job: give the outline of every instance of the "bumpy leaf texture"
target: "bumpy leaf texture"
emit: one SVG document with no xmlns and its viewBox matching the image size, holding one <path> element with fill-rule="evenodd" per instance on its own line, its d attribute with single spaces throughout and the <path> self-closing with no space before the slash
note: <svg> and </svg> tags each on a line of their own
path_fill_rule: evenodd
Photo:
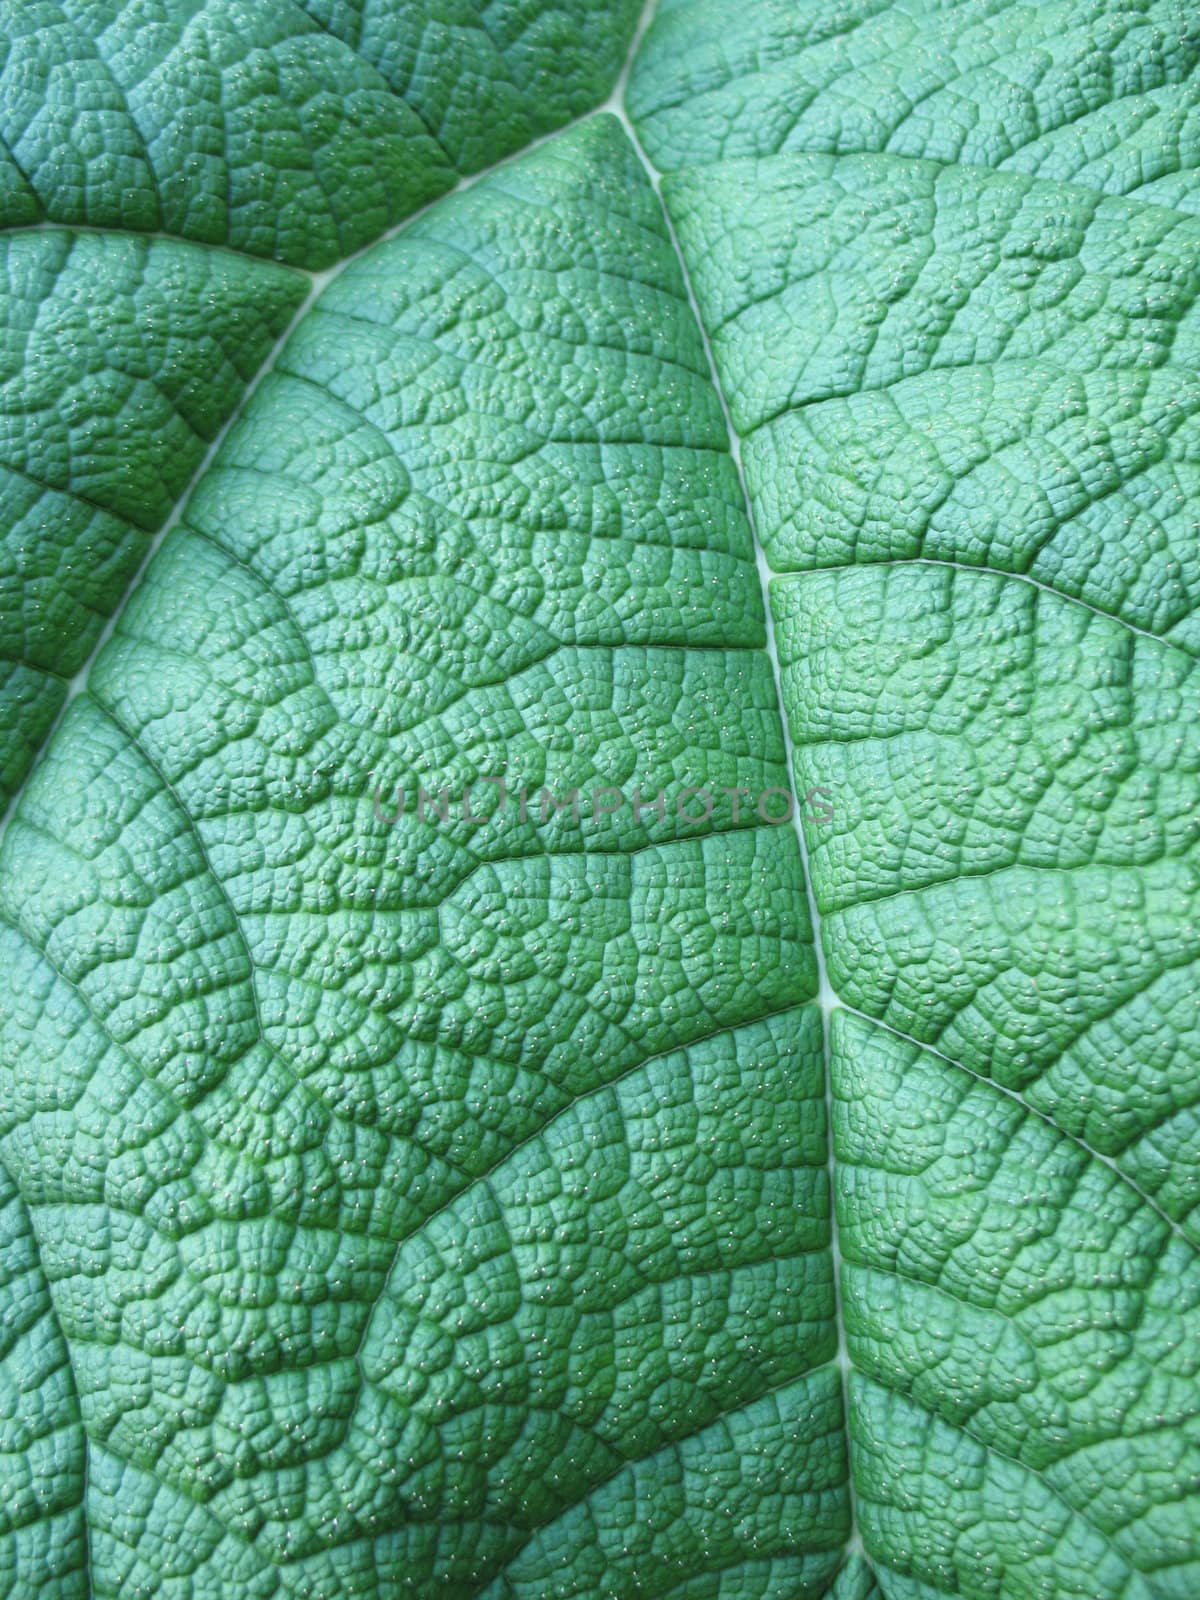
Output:
<svg viewBox="0 0 1200 1600">
<path fill-rule="evenodd" d="M 0 15 L 0 790 L 10 806 L 0 856 L 0 1594 L 23 1600 L 1193 1600 L 1200 1591 L 1200 176 L 1200 26 L 1190 0 L 665 0 L 640 20 L 630 0 L 11 0 Z M 700 820 L 672 803 L 684 788 L 761 792 L 827 790 L 833 807 L 776 827 L 750 802 Z M 391 808 L 419 788 L 472 791 L 472 812 Z M 518 787 L 585 794 L 580 811 L 517 806 Z M 590 808 L 601 785 L 668 803 Z"/>
</svg>

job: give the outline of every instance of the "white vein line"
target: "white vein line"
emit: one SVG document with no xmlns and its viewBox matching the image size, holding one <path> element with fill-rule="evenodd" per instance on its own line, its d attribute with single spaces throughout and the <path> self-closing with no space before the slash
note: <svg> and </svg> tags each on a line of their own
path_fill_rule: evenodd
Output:
<svg viewBox="0 0 1200 1600">
<path fill-rule="evenodd" d="M 840 1372 L 848 1467 L 847 1488 L 851 1515 L 850 1533 L 843 1552 L 843 1563 L 863 1552 L 850 1459 L 848 1378 L 851 1367 L 846 1338 L 841 1293 L 841 1255 L 836 1207 L 835 1156 L 833 1137 L 833 1088 L 831 1066 L 831 1020 L 833 1011 L 842 1004 L 830 982 L 822 944 L 821 918 L 815 895 L 799 804 L 793 808 L 793 822 L 800 850 L 810 921 L 812 926 L 818 978 L 817 1000 L 822 1022 L 827 1135 L 826 1164 L 831 1212 L 830 1248 L 833 1272 L 834 1309 L 838 1344 L 834 1363 Z M 768 589 L 773 577 L 758 532 L 743 470 L 740 439 L 733 425 L 708 337 L 670 214 L 661 196 L 661 175 L 651 162 L 624 107 L 624 92 L 629 66 L 628 62 L 612 101 L 605 107 L 620 119 L 658 197 L 669 237 L 677 258 L 726 427 L 729 449 L 735 466 L 752 535 L 766 621 L 766 651 L 772 666 L 784 742 L 786 768 L 790 775 L 796 772 L 794 750 L 783 693 L 781 673 Z M 651 20 L 656 0 L 651 0 L 639 26 L 635 44 Z"/>
</svg>

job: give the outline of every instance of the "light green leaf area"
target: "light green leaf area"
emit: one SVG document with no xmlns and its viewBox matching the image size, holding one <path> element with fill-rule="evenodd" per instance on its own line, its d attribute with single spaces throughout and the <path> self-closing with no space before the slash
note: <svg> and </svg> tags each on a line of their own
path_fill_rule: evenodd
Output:
<svg viewBox="0 0 1200 1600">
<path fill-rule="evenodd" d="M 888 7 L 797 26 L 761 5 L 724 49 L 711 7 L 664 6 L 629 94 L 649 149 L 678 170 L 663 185 L 741 450 L 748 495 L 770 572 L 774 628 L 800 792 L 819 782 L 838 798 L 829 825 L 804 824 L 825 964 L 836 996 L 829 1061 L 856 1524 L 884 1595 L 1188 1597 L 1200 1581 L 1200 1270 L 1197 1265 L 1200 1044 L 1196 1021 L 1200 815 L 1196 390 L 1200 243 L 1188 106 L 1197 38 L 1176 7 Z"/>
<path fill-rule="evenodd" d="M 535 0 L 488 6 L 469 0 L 238 0 L 19 0 L 0 17 L 0 222 L 9 226 L 43 221 L 172 234 L 310 268 L 322 268 L 360 247 L 456 181 L 590 109 L 609 91 L 623 60 L 637 16 L 634 0 L 566 0 L 550 9 Z"/>
<path fill-rule="evenodd" d="M 298 273 L 180 242 L 50 228 L 0 235 L 0 759 L 0 807 L 7 807 L 64 701 L 71 678 L 86 662 L 146 552 L 150 536 L 166 520 L 213 441 L 308 290 Z"/>
<path fill-rule="evenodd" d="M 69 1357 L 55 1313 L 28 1210 L 9 1171 L 0 1166 L 0 1474 L 5 1492 L 0 1514 L 0 1581 L 6 1594 L 55 1595 L 87 1593 L 87 1535 L 80 1512 L 86 1468 L 86 1448 Z"/>
<path fill-rule="evenodd" d="M 618 124 L 602 118 L 443 205 L 333 279 L 255 393 L 142 581 L 24 793 L 3 845 L 5 1135 L 35 1216 L 87 1431 L 91 1593 L 209 1595 L 544 1594 L 548 1570 L 582 1594 L 652 1579 L 655 1591 L 746 1566 L 725 1594 L 828 1580 L 848 1530 L 846 1468 L 834 1331 L 821 1029 L 800 854 L 790 827 L 686 823 L 675 812 L 522 819 L 515 804 L 480 823 L 377 817 L 370 791 L 507 777 L 513 788 L 723 783 L 755 792 L 787 779 L 753 551 L 717 400 L 658 202 Z"/>
<path fill-rule="evenodd" d="M 222 426 L 236 409 L 311 286 L 255 256 L 316 270 L 347 256 L 456 182 L 593 107 L 613 85 L 635 23 L 633 0 L 545 7 L 533 0 L 498 11 L 461 0 L 402 6 L 294 4 L 292 0 L 24 0 L 0 13 L 0 229 L 0 347 L 0 815 L 4 812 L 61 710 L 68 684 L 87 659 L 147 552 L 147 538 L 167 522 Z"/>
<path fill-rule="evenodd" d="M 1200 1594 L 1200 782 L 1199 32 L 1183 0 L 856 0 L 843 4 L 662 0 L 633 56 L 625 119 L 594 115 L 419 211 L 454 183 L 598 104 L 616 79 L 637 21 L 629 5 L 36 1 L 0 20 L 0 250 L 0 782 L 15 801 L 0 844 L 0 1595 L 26 1600 L 1186 1600 Z M 832 817 L 768 824 L 753 798 L 788 786 L 830 794 Z M 704 816 L 675 802 L 694 789 L 752 797 Z"/>
<path fill-rule="evenodd" d="M 842 153 L 879 151 L 1054 179 L 1193 211 L 1200 208 L 1194 172 L 1200 157 L 1200 32 L 1189 0 L 839 0 L 827 5 L 747 0 L 732 18 L 725 0 L 661 0 L 635 66 L 627 103 L 651 158 L 662 171 L 707 165 L 719 159 L 797 151 Z"/>
</svg>

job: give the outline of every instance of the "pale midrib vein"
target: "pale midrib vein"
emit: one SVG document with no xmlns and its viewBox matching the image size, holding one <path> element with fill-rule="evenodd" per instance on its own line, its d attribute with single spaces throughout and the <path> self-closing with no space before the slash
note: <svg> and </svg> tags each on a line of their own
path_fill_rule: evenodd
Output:
<svg viewBox="0 0 1200 1600">
<path fill-rule="evenodd" d="M 835 1323 L 838 1343 L 833 1363 L 839 1370 L 847 1456 L 847 1491 L 850 1513 L 850 1530 L 843 1554 L 844 1563 L 864 1550 L 859 1526 L 851 1457 L 849 1394 L 850 1363 L 841 1295 L 841 1257 L 836 1200 L 831 1039 L 831 1014 L 841 1003 L 830 982 L 823 950 L 821 918 L 815 895 L 799 805 L 793 808 L 793 822 L 799 845 L 818 976 L 817 1003 L 821 1012 L 826 1113 L 827 1169 L 830 1205 L 830 1246 Z M 688 269 L 672 220 L 661 193 L 661 175 L 650 160 L 625 109 L 624 95 L 628 74 L 628 63 L 615 92 L 611 109 L 619 117 L 658 198 L 669 239 L 675 253 L 707 361 L 710 378 L 724 417 L 730 454 L 734 464 L 753 541 L 765 615 L 766 649 L 771 664 L 785 749 L 786 771 L 795 773 L 795 760 L 769 598 L 770 571 L 759 535 L 743 469 L 740 440 L 733 423 Z M 634 40 L 634 51 L 651 19 L 658 0 L 650 0 Z"/>
</svg>

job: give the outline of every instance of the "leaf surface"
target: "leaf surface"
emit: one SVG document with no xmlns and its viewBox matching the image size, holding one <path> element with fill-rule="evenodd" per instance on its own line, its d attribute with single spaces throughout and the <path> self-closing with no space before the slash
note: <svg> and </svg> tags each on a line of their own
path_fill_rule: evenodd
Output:
<svg viewBox="0 0 1200 1600">
<path fill-rule="evenodd" d="M 829 1058 L 855 1520 L 886 1596 L 1189 1596 L 1197 1581 L 1197 1231 L 1196 851 L 1195 476 L 1198 250 L 1190 109 L 1196 44 L 1176 7 L 866 7 L 837 20 L 752 6 L 732 43 L 718 31 L 717 8 L 663 6 L 629 91 L 647 147 L 671 172 L 662 183 L 740 448 L 749 500 L 770 573 L 774 630 L 799 792 L 818 782 L 839 798 L 829 826 L 806 825 L 806 856 L 829 980 L 841 1003 L 831 1018 Z"/>
<path fill-rule="evenodd" d="M 213 1595 L 243 1570 L 248 1593 L 473 1593 L 488 1581 L 532 1595 L 568 1546 L 577 1581 L 625 1583 L 644 1565 L 674 1576 L 739 1562 L 750 1529 L 770 1578 L 831 1576 L 848 1516 L 830 1263 L 820 1019 L 798 841 L 746 809 L 739 827 L 696 826 L 650 804 L 639 819 L 499 811 L 480 824 L 377 816 L 371 792 L 452 780 L 457 791 L 501 771 L 533 793 L 632 780 L 647 792 L 710 781 L 754 793 L 787 780 L 751 541 L 717 400 L 658 202 L 618 124 L 602 118 L 444 204 L 331 281 L 253 395 L 146 574 L 24 794 L 3 846 L 11 1129 L 43 1229 L 88 1429 L 101 1457 L 86 1502 L 95 1592 L 164 1581 L 169 1519 L 193 1519 L 184 1580 Z M 674 1532 L 593 1536 L 596 1521 L 669 1480 Z M 714 1450 L 747 1485 L 741 1523 L 708 1504 Z M 145 1538 L 118 1512 L 128 1498 L 153 1508 Z"/>
<path fill-rule="evenodd" d="M 819 1600 L 1193 1600 L 1200 1577 L 1197 958 L 1197 412 L 1196 32 L 1177 0 L 739 5 L 663 0 L 635 51 L 623 116 L 592 115 L 360 248 L 452 184 L 597 104 L 636 28 L 631 6 L 71 4 L 6 17 L 0 453 L 5 609 L 4 781 L 16 800 L 0 850 L 0 1585 L 17 1600 L 392 1600 Z M 778 827 L 755 800 L 788 787 L 832 796 L 832 818 Z"/>
</svg>

